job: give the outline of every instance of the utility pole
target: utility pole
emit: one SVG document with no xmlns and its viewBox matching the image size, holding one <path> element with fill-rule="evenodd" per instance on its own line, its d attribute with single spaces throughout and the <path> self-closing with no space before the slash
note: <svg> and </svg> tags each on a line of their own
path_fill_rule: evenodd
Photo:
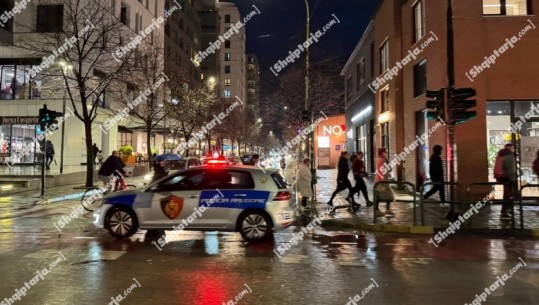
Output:
<svg viewBox="0 0 539 305">
<path fill-rule="evenodd" d="M 305 53 L 305 93 L 304 112 L 308 113 L 310 120 L 307 121 L 312 122 L 312 115 L 310 107 L 310 85 L 309 87 L 310 81 L 310 50 L 309 45 L 307 45 Z M 309 38 L 310 32 L 310 13 L 309 0 L 304 0 L 306 8 L 306 40 L 310 39 Z M 306 138 L 305 143 L 306 155 L 312 158 L 311 145 L 311 138 L 310 136 Z M 315 168 L 314 167 L 314 160 L 311 160 L 311 169 Z"/>
<path fill-rule="evenodd" d="M 447 71 L 448 91 L 453 89 L 455 85 L 454 56 L 454 46 L 453 19 L 452 0 L 447 0 L 448 5 L 447 10 Z M 447 133 L 446 137 L 447 141 L 447 163 L 448 169 L 447 173 L 449 177 L 449 182 L 455 184 L 457 174 L 455 166 L 456 149 L 455 140 L 455 131 L 454 124 L 450 121 L 448 121 L 446 129 Z M 455 190 L 451 183 L 450 187 L 449 197 L 450 201 L 455 201 Z M 450 105 L 451 101 L 448 100 L 452 97 L 447 96 L 445 105 Z M 449 113 L 448 108 L 446 113 Z"/>
</svg>

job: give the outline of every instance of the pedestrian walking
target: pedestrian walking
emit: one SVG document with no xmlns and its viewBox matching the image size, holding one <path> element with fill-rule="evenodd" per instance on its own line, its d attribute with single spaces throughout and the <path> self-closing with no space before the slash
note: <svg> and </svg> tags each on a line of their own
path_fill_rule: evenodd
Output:
<svg viewBox="0 0 539 305">
<path fill-rule="evenodd" d="M 503 200 L 500 218 L 511 218 L 511 200 L 515 198 L 517 181 L 516 176 L 517 173 L 516 168 L 516 161 L 514 155 L 514 148 L 512 144 L 506 144 L 504 148 L 499 151 L 495 161 L 494 176 L 497 182 L 503 183 Z"/>
<path fill-rule="evenodd" d="M 286 161 L 284 155 L 283 155 L 280 161 L 280 166 L 283 172 L 284 172 L 284 171 L 286 167 Z"/>
<path fill-rule="evenodd" d="M 96 164 L 101 163 L 97 160 L 96 160 L 98 156 L 99 155 L 97 154 L 102 152 L 98 147 L 96 143 L 94 143 L 92 147 L 93 156 L 94 164 Z"/>
<path fill-rule="evenodd" d="M 386 214 L 392 214 L 392 211 L 390 209 L 390 203 L 394 201 L 394 196 L 392 190 L 388 184 L 378 184 L 374 190 L 374 195 L 376 199 L 375 205 L 376 215 L 380 216 L 384 214 L 379 210 L 379 202 L 386 202 Z M 379 148 L 378 152 L 375 181 L 376 182 L 387 180 L 391 179 L 391 173 L 385 168 L 385 164 L 389 164 L 389 161 L 387 157 L 387 148 Z"/>
<path fill-rule="evenodd" d="M 537 150 L 536 154 L 536 158 L 533 162 L 532 167 L 533 171 L 538 178 L 539 180 L 539 150 Z"/>
<path fill-rule="evenodd" d="M 297 192 L 301 194 L 301 205 L 304 209 L 307 205 L 307 202 L 309 198 L 313 197 L 312 182 L 312 174 L 310 168 L 311 164 L 311 160 L 309 158 L 305 158 L 300 166 L 296 176 L 296 180 L 295 184 Z"/>
<path fill-rule="evenodd" d="M 345 198 L 348 202 L 352 204 L 352 206 L 357 205 L 352 196 L 353 195 L 353 191 L 351 183 L 348 178 L 348 176 L 350 169 L 348 163 L 348 151 L 343 151 L 338 162 L 337 186 L 330 199 L 327 205 L 333 206 L 333 200 L 336 195 L 343 190 L 348 189 L 350 194 Z M 335 209 L 332 209 L 331 213 L 335 213 Z"/>
<path fill-rule="evenodd" d="M 437 192 L 439 192 L 440 201 L 445 203 L 445 189 L 444 180 L 443 165 L 441 155 L 443 147 L 439 145 L 435 145 L 433 149 L 433 153 L 430 158 L 429 163 L 429 170 L 430 178 L 433 184 L 432 188 L 425 194 L 423 198 L 426 199 L 428 198 Z"/>
<path fill-rule="evenodd" d="M 54 159 L 55 152 L 54 147 L 51 141 L 47 139 L 46 144 L 46 152 L 45 150 L 46 158 L 46 169 L 49 170 L 50 170 L 50 165 Z"/>
<path fill-rule="evenodd" d="M 363 195 L 367 206 L 371 206 L 373 203 L 369 199 L 369 197 L 366 184 L 364 180 L 367 176 L 367 174 L 364 163 L 363 159 L 365 154 L 361 151 L 357 152 L 355 160 L 353 161 L 352 168 L 353 176 L 356 183 L 353 189 L 353 193 L 352 198 L 357 192 L 359 200 L 360 196 L 360 191 Z M 357 204 L 354 208 L 359 208 L 361 204 Z"/>
</svg>

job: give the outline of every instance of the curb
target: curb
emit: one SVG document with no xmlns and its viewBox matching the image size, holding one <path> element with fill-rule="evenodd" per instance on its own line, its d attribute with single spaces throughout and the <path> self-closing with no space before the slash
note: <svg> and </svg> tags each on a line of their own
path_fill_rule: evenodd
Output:
<svg viewBox="0 0 539 305">
<path fill-rule="evenodd" d="M 82 197 L 84 193 L 85 192 L 80 192 L 82 193 L 78 193 L 67 195 L 56 197 L 45 199 L 40 200 L 35 203 L 36 205 L 47 204 L 63 201 L 68 200 L 78 199 Z"/>
<path fill-rule="evenodd" d="M 397 233 L 420 234 L 434 234 L 435 229 L 430 226 L 408 226 L 404 225 L 378 224 L 374 224 L 352 223 L 348 221 L 330 219 L 322 221 L 322 226 L 330 226 L 334 225 L 361 230 L 376 232 L 391 233 Z"/>
<path fill-rule="evenodd" d="M 337 226 L 354 229 L 366 231 L 386 233 L 422 234 L 423 235 L 427 234 L 432 235 L 442 231 L 442 232 L 446 230 L 446 228 L 435 228 L 431 226 L 396 225 L 388 224 L 365 224 L 343 219 L 342 220 L 336 219 L 327 219 L 322 221 L 322 226 Z M 492 236 L 515 237 L 515 236 L 522 237 L 539 237 L 539 229 L 526 229 L 522 230 L 518 229 L 477 229 L 461 228 L 455 235 L 473 235 Z"/>
</svg>

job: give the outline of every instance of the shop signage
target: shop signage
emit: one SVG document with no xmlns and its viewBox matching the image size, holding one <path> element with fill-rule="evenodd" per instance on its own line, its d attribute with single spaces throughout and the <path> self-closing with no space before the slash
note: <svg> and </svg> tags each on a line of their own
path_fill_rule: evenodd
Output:
<svg viewBox="0 0 539 305">
<path fill-rule="evenodd" d="M 39 117 L 37 116 L 0 116 L 0 125 L 38 125 L 39 123 Z"/>
<path fill-rule="evenodd" d="M 346 126 L 344 125 L 336 125 L 332 126 L 323 126 L 323 132 L 324 136 L 329 136 L 333 135 L 340 136 L 346 131 Z"/>
</svg>

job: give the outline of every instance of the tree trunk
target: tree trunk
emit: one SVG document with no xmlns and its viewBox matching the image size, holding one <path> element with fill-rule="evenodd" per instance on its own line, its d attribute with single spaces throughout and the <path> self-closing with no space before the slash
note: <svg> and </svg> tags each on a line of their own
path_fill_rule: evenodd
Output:
<svg viewBox="0 0 539 305">
<path fill-rule="evenodd" d="M 95 159 L 93 155 L 93 151 L 92 130 L 92 122 L 90 121 L 85 121 L 84 123 L 85 133 L 85 137 L 87 157 L 87 167 L 86 184 L 85 182 L 86 187 L 93 187 L 94 161 Z"/>
<path fill-rule="evenodd" d="M 147 124 L 146 127 L 146 131 L 147 135 L 146 138 L 147 142 L 147 146 L 148 164 L 149 167 L 148 168 L 150 172 L 153 166 L 151 148 L 151 130 L 152 132 L 151 124 Z"/>
</svg>

